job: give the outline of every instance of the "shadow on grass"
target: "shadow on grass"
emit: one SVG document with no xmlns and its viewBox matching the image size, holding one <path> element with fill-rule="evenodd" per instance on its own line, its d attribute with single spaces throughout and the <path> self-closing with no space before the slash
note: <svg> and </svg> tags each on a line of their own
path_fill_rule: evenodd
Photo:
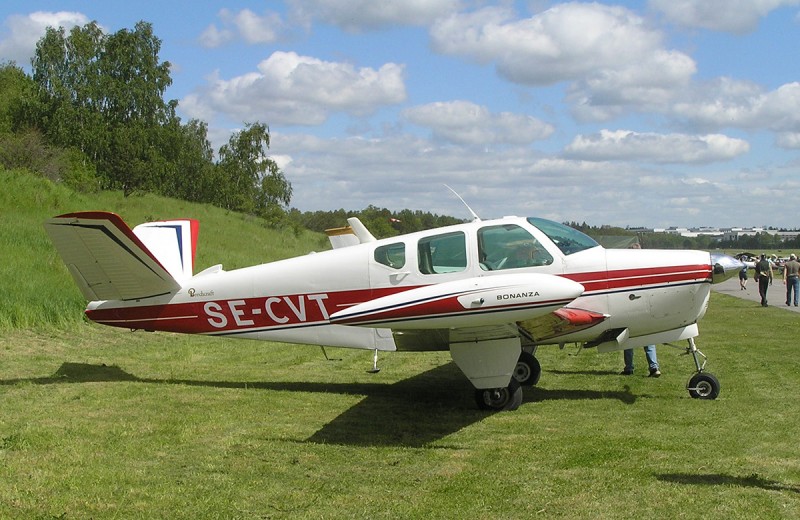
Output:
<svg viewBox="0 0 800 520">
<path fill-rule="evenodd" d="M 26 382 L 36 384 L 68 384 L 98 382 L 129 382 L 223 388 L 240 388 L 298 392 L 315 392 L 366 396 L 361 401 L 344 412 L 308 438 L 307 442 L 348 445 L 378 446 L 391 445 L 421 447 L 437 441 L 493 414 L 478 410 L 473 399 L 474 389 L 453 363 L 442 365 L 410 378 L 390 384 L 380 383 L 280 382 L 238 382 L 139 378 L 116 366 L 75 363 L 63 363 L 53 376 L 47 377 L 0 381 L 0 385 L 11 385 Z M 631 405 L 637 399 L 626 385 L 623 391 L 604 392 L 589 390 L 551 390 L 539 388 L 525 388 L 525 402 L 539 402 L 555 400 L 578 400 L 615 399 Z"/>
<path fill-rule="evenodd" d="M 746 477 L 742 477 L 720 474 L 661 474 L 656 476 L 659 480 L 681 484 L 711 486 L 723 486 L 746 487 L 758 488 L 773 491 L 787 491 L 795 493 L 800 493 L 800 486 L 787 485 L 779 482 L 763 478 L 757 474 L 752 474 Z"/>
</svg>

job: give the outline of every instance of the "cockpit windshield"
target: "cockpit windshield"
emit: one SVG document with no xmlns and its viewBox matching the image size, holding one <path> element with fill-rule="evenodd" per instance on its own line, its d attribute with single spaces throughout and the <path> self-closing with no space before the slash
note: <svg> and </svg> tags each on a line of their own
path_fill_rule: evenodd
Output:
<svg viewBox="0 0 800 520">
<path fill-rule="evenodd" d="M 531 217 L 527 219 L 529 223 L 536 227 L 549 238 L 566 255 L 570 255 L 581 251 L 599 246 L 597 242 L 583 233 L 567 226 L 556 222 L 544 219 Z"/>
</svg>

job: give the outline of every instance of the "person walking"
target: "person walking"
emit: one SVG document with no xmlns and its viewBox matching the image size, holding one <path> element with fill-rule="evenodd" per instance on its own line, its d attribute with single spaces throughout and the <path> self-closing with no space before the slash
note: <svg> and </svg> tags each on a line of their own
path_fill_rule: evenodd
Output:
<svg viewBox="0 0 800 520">
<path fill-rule="evenodd" d="M 748 269 L 747 265 L 743 265 L 745 266 L 739 271 L 739 276 L 740 290 L 746 290 L 747 281 L 748 279 L 748 275 L 747 271 Z"/>
<path fill-rule="evenodd" d="M 649 377 L 659 377 L 661 374 L 659 365 L 657 360 L 656 349 L 655 345 L 648 345 L 644 347 L 645 355 L 648 363 L 649 373 Z M 633 360 L 634 356 L 634 349 L 625 349 L 623 352 L 625 366 L 621 374 L 624 375 L 631 375 L 634 371 L 634 364 Z"/>
<path fill-rule="evenodd" d="M 767 259 L 765 254 L 761 254 L 759 262 L 756 263 L 755 267 L 756 277 L 758 281 L 759 288 L 759 292 L 761 299 L 761 305 L 764 307 L 768 307 L 767 298 L 768 287 L 772 285 L 773 273 L 771 263 Z"/>
<path fill-rule="evenodd" d="M 795 254 L 791 254 L 789 260 L 784 264 L 783 279 L 786 286 L 786 305 L 788 306 L 792 303 L 796 308 L 798 305 L 798 293 L 800 290 L 800 265 Z"/>
</svg>

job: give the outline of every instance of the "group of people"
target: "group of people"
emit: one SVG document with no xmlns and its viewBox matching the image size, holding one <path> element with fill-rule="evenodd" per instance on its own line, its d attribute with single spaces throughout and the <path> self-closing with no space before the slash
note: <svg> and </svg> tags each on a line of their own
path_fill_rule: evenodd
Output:
<svg viewBox="0 0 800 520">
<path fill-rule="evenodd" d="M 791 254 L 789 260 L 784 263 L 783 270 L 783 281 L 786 288 L 786 306 L 792 305 L 797 306 L 800 299 L 800 264 L 795 254 Z M 761 254 L 759 260 L 755 265 L 755 270 L 754 279 L 758 284 L 761 301 L 761 306 L 768 307 L 767 293 L 769 288 L 772 284 L 774 275 L 771 262 L 767 258 L 765 254 Z M 740 272 L 739 277 L 741 290 L 745 290 L 747 281 L 747 267 L 745 266 Z"/>
</svg>

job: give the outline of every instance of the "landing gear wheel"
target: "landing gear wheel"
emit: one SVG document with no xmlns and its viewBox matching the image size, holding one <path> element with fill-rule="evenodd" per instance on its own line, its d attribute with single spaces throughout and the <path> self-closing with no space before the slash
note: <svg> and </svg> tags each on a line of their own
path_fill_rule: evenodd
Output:
<svg viewBox="0 0 800 520">
<path fill-rule="evenodd" d="M 714 375 L 704 372 L 700 372 L 692 376 L 688 383 L 687 388 L 691 397 L 693 398 L 706 399 L 716 399 L 719 394 L 720 388 L 720 383 Z"/>
<path fill-rule="evenodd" d="M 541 373 L 541 367 L 539 361 L 533 354 L 523 351 L 520 356 L 513 373 L 513 378 L 517 380 L 522 386 L 533 386 L 538 383 Z"/>
<path fill-rule="evenodd" d="M 478 407 L 482 410 L 505 411 L 512 411 L 517 409 L 522 403 L 523 393 L 519 382 L 513 376 L 508 387 L 485 389 L 478 389 L 475 394 Z"/>
</svg>

